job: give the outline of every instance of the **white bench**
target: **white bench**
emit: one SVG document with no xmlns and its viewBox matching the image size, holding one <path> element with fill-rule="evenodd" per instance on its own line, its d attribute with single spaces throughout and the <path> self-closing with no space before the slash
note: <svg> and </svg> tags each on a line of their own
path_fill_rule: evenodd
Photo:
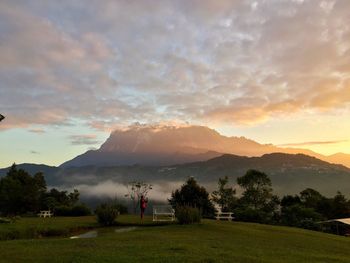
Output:
<svg viewBox="0 0 350 263">
<path fill-rule="evenodd" d="M 43 217 L 44 218 L 53 216 L 53 213 L 50 212 L 50 210 L 43 210 L 39 212 L 38 215 L 39 217 Z"/>
<path fill-rule="evenodd" d="M 218 220 L 223 219 L 231 221 L 234 219 L 233 214 L 235 213 L 231 212 L 222 212 L 221 208 L 217 207 L 216 208 L 217 212 L 216 213 L 216 219 Z"/>
<path fill-rule="evenodd" d="M 161 205 L 157 206 L 153 206 L 153 221 L 175 221 L 175 210 L 169 205 Z"/>
</svg>

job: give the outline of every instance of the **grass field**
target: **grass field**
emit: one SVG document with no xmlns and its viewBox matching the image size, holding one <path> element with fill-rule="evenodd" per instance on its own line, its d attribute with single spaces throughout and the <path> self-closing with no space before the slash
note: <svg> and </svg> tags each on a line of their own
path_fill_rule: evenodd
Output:
<svg viewBox="0 0 350 263">
<path fill-rule="evenodd" d="M 134 231 L 117 233 L 110 231 L 96 238 L 86 239 L 53 238 L 45 239 L 0 241 L 0 262 L 61 262 L 294 262 L 350 262 L 350 239 L 343 237 L 294 228 L 235 222 L 219 222 L 205 219 L 201 224 L 183 226 L 174 224 L 166 225 L 154 225 L 149 217 L 141 227 L 137 218 L 130 216 L 121 216 L 117 221 L 122 225 L 139 225 Z M 94 225 L 94 221 L 92 217 L 82 218 L 59 218 L 43 223 L 59 225 L 63 227 L 82 226 L 90 227 Z M 34 225 L 36 219 L 21 219 Z M 19 223 L 22 229 L 25 222 Z M 1 232 L 5 224 L 0 227 Z"/>
</svg>

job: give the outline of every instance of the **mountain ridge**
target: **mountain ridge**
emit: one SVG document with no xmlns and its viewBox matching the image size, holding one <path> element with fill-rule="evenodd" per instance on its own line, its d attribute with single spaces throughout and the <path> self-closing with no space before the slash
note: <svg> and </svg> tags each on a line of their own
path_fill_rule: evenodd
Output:
<svg viewBox="0 0 350 263">
<path fill-rule="evenodd" d="M 322 160 L 334 163 L 340 163 L 350 167 L 350 155 L 344 154 L 341 155 L 342 162 L 339 162 L 340 155 L 326 156 L 307 149 L 289 148 L 284 148 L 269 144 L 261 144 L 245 137 L 227 136 L 222 135 L 216 131 L 205 126 L 187 126 L 183 127 L 167 126 L 141 126 L 133 126 L 125 130 L 116 130 L 112 132 L 107 140 L 96 150 L 90 150 L 67 161 L 60 165 L 60 167 L 80 166 L 89 165 L 103 166 L 126 165 L 138 164 L 143 165 L 172 165 L 180 163 L 187 163 L 204 160 L 203 161 L 228 153 L 243 156 L 254 156 L 258 157 L 268 153 L 281 152 L 291 154 L 296 154 L 300 153 L 312 156 Z"/>
<path fill-rule="evenodd" d="M 109 185 L 113 184 L 124 185 L 131 181 L 143 181 L 158 185 L 162 185 L 162 189 L 169 189 L 170 193 L 173 189 L 174 185 L 182 184 L 189 176 L 193 176 L 210 191 L 214 190 L 217 185 L 217 180 L 221 177 L 228 176 L 231 182 L 236 182 L 237 177 L 244 175 L 248 169 L 256 169 L 266 173 L 271 178 L 274 190 L 281 195 L 297 193 L 306 188 L 313 188 L 328 196 L 334 195 L 337 191 L 341 191 L 347 195 L 350 191 L 350 169 L 342 165 L 334 164 L 329 163 L 311 156 L 300 154 L 271 153 L 258 157 L 251 157 L 226 154 L 208 160 L 189 163 L 166 166 L 146 166 L 138 165 L 120 166 L 100 167 L 96 166 L 68 167 L 55 167 L 48 172 L 45 176 L 50 186 L 57 186 L 68 189 L 77 187 L 85 193 L 86 189 L 97 187 L 97 189 L 101 189 L 100 185 Z M 0 169 L 0 176 L 6 175 L 6 169 Z M 19 164 L 18 168 L 25 168 L 26 164 Z M 38 166 L 37 169 L 42 171 L 43 166 Z M 37 172 L 32 169 L 32 173 Z"/>
</svg>

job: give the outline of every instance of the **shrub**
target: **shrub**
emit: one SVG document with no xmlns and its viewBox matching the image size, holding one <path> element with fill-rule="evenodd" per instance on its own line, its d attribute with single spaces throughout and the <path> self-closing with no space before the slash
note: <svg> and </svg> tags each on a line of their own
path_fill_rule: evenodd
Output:
<svg viewBox="0 0 350 263">
<path fill-rule="evenodd" d="M 78 216 L 84 216 L 89 215 L 91 214 L 91 210 L 84 204 L 76 204 L 78 205 L 70 206 L 59 206 L 55 208 L 55 213 L 54 211 L 55 216 L 73 216 L 71 217 Z"/>
<path fill-rule="evenodd" d="M 127 206 L 124 205 L 120 203 L 115 204 L 114 206 L 119 212 L 119 214 L 128 214 L 128 210 Z"/>
<path fill-rule="evenodd" d="M 116 208 L 116 206 L 111 204 L 102 204 L 96 208 L 95 213 L 96 214 L 98 223 L 105 226 L 110 226 L 114 224 L 119 212 Z"/>
<path fill-rule="evenodd" d="M 71 208 L 68 206 L 59 206 L 55 208 L 54 213 L 55 216 L 70 216 Z"/>
<path fill-rule="evenodd" d="M 172 193 L 171 197 L 168 201 L 173 208 L 180 206 L 185 206 L 196 207 L 200 210 L 202 217 L 213 218 L 215 214 L 215 209 L 209 198 L 209 194 L 206 189 L 198 184 L 196 180 L 192 177 L 190 177 L 181 188 L 176 190 Z"/>
<path fill-rule="evenodd" d="M 71 216 L 86 216 L 91 214 L 91 212 L 90 208 L 89 208 L 84 204 L 78 204 L 74 206 L 71 209 Z"/>
<path fill-rule="evenodd" d="M 198 208 L 194 208 L 189 206 L 177 206 L 175 214 L 177 219 L 180 224 L 188 224 L 199 223 L 201 220 L 201 216 L 200 212 Z"/>
</svg>

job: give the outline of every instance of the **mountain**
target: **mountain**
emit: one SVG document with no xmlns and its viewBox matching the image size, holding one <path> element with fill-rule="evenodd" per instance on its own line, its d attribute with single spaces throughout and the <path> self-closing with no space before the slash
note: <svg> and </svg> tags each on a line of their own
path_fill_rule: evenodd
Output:
<svg viewBox="0 0 350 263">
<path fill-rule="evenodd" d="M 350 167 L 350 154 L 341 153 L 337 153 L 332 155 L 325 157 L 327 158 L 322 158 L 322 159 L 332 163 L 336 163 L 346 165 L 344 166 Z"/>
<path fill-rule="evenodd" d="M 238 177 L 244 175 L 248 169 L 256 169 L 265 172 L 271 178 L 274 190 L 278 195 L 295 194 L 306 188 L 313 188 L 325 195 L 332 196 L 339 190 L 348 196 L 350 192 L 350 169 L 342 165 L 332 164 L 313 157 L 302 154 L 271 153 L 258 157 L 249 157 L 227 154 L 204 161 L 176 165 L 156 166 L 137 165 L 123 166 L 108 166 L 104 167 L 98 166 L 64 167 L 53 167 L 29 164 L 18 165 L 18 167 L 28 170 L 32 174 L 39 171 L 44 171 L 46 179 L 49 185 L 65 189 L 78 188 L 83 195 L 99 195 L 109 192 L 123 194 L 126 190 L 124 184 L 134 180 L 147 182 L 156 185 L 155 189 L 164 197 L 166 193 L 171 193 L 175 188 L 183 183 L 189 176 L 193 176 L 211 192 L 217 187 L 218 178 L 228 176 L 233 185 Z M 6 173 L 7 169 L 0 169 L 0 176 Z"/>
<path fill-rule="evenodd" d="M 138 125 L 133 126 L 126 130 L 117 130 L 111 133 L 110 137 L 102 145 L 99 149 L 88 151 L 62 164 L 61 167 L 68 167 L 92 165 L 99 166 L 134 165 L 132 164 L 147 165 L 169 165 L 208 160 L 226 153 L 244 156 L 260 156 L 268 153 L 281 152 L 294 154 L 301 153 L 313 156 L 322 159 L 326 161 L 327 157 L 305 149 L 285 148 L 279 148 L 271 144 L 261 144 L 252 140 L 242 137 L 229 137 L 221 135 L 214 130 L 203 126 L 188 126 L 184 127 L 162 126 L 144 126 Z"/>
<path fill-rule="evenodd" d="M 315 189 L 326 195 L 333 195 L 339 190 L 346 194 L 350 193 L 350 169 L 342 165 L 332 164 L 313 157 L 301 154 L 272 153 L 274 154 L 266 154 L 260 157 L 247 157 L 227 154 L 205 161 L 169 166 L 144 166 L 140 165 L 107 167 L 90 166 L 61 168 L 57 176 L 62 180 L 61 183 L 65 185 L 77 184 L 97 186 L 102 184 L 107 181 L 109 185 L 113 182 L 121 184 L 136 180 L 149 182 L 153 184 L 159 184 L 166 188 L 167 186 L 170 193 L 173 189 L 174 185 L 178 185 L 184 182 L 190 176 L 194 176 L 198 181 L 206 186 L 211 192 L 216 187 L 218 178 L 228 176 L 231 182 L 234 183 L 238 177 L 244 175 L 247 170 L 252 169 L 256 169 L 264 172 L 268 174 L 272 181 L 274 190 L 280 195 L 289 194 L 295 194 L 308 187 Z"/>
</svg>

